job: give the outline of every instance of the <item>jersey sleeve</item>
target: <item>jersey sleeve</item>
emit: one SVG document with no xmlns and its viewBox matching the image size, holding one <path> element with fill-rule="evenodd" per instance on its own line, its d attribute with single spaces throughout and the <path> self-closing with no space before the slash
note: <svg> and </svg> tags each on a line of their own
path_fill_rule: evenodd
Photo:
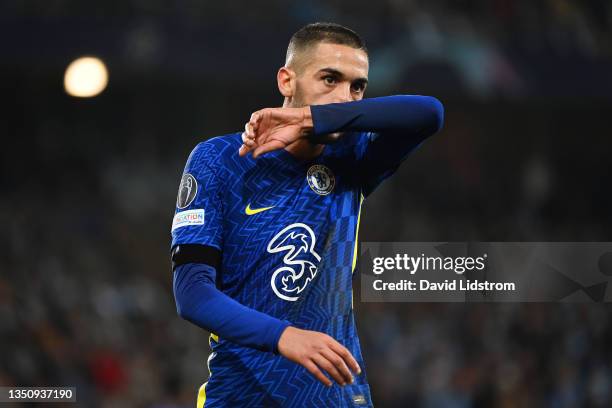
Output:
<svg viewBox="0 0 612 408">
<path fill-rule="evenodd" d="M 208 264 L 196 264 L 192 263 L 178 266 L 174 271 L 173 286 L 178 314 L 185 319 L 223 338 L 244 346 L 250 347 L 263 351 L 278 353 L 277 345 L 283 331 L 291 322 L 278 319 L 241 304 L 217 289 L 215 285 L 216 277 L 216 269 Z"/>
<path fill-rule="evenodd" d="M 222 176 L 223 169 L 220 163 L 220 157 L 214 146 L 204 142 L 196 146 L 189 156 L 180 182 L 173 221 L 171 229 L 172 240 L 171 247 L 181 244 L 195 244 L 209 246 L 221 250 L 222 246 L 223 226 L 222 218 L 223 212 L 223 190 L 224 186 Z"/>
<path fill-rule="evenodd" d="M 363 193 L 365 197 L 369 196 L 383 181 L 393 175 L 398 169 L 407 156 L 419 147 L 423 140 L 417 139 L 408 139 L 404 137 L 406 135 L 395 135 L 390 132 L 385 133 L 365 132 L 359 136 L 355 147 L 358 166 L 358 172 Z"/>
<path fill-rule="evenodd" d="M 351 102 L 311 106 L 315 135 L 330 133 L 340 131 L 357 133 L 357 137 L 353 138 L 355 145 L 354 149 L 363 192 L 366 197 L 386 178 L 395 172 L 407 155 L 415 149 L 429 136 L 435 133 L 441 128 L 443 121 L 443 106 L 436 98 L 417 95 L 394 95 L 384 97 L 372 98 Z"/>
</svg>

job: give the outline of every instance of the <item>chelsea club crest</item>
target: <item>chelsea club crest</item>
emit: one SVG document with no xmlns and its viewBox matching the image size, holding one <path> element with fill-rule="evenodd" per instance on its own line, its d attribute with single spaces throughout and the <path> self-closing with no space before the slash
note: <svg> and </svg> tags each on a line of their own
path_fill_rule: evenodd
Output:
<svg viewBox="0 0 612 408">
<path fill-rule="evenodd" d="M 333 191 L 335 184 L 335 177 L 331 170 L 326 166 L 317 164 L 310 167 L 307 172 L 307 180 L 310 187 L 314 192 L 320 195 L 327 195 Z"/>
</svg>

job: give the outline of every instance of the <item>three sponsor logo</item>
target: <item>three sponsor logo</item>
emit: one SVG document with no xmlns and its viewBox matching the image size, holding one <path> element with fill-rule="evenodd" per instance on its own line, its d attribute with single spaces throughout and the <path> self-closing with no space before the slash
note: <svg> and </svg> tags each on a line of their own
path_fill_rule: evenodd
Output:
<svg viewBox="0 0 612 408">
<path fill-rule="evenodd" d="M 274 292 L 279 298 L 289 301 L 294 301 L 298 300 L 300 295 L 308 285 L 316 276 L 321 258 L 315 250 L 316 240 L 314 232 L 308 225 L 301 223 L 294 223 L 284 228 L 275 235 L 270 241 L 267 246 L 267 252 L 271 254 L 278 253 L 284 253 L 283 261 L 283 265 L 274 271 L 271 278 L 271 286 Z"/>
</svg>

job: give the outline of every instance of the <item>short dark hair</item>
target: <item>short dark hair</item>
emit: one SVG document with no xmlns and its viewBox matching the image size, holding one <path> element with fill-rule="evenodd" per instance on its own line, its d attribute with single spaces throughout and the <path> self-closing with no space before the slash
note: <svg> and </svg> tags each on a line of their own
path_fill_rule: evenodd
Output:
<svg viewBox="0 0 612 408">
<path fill-rule="evenodd" d="M 364 40 L 354 31 L 340 24 L 324 22 L 315 22 L 307 25 L 301 28 L 291 37 L 287 51 L 286 61 L 290 55 L 298 51 L 300 51 L 322 42 L 335 44 L 346 45 L 354 48 L 363 50 L 367 55 L 367 49 Z"/>
</svg>

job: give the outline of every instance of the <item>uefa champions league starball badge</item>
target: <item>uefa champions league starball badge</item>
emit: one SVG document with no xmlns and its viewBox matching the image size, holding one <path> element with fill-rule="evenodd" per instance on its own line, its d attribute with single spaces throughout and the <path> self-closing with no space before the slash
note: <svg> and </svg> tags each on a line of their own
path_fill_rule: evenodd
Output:
<svg viewBox="0 0 612 408">
<path fill-rule="evenodd" d="M 335 184 L 335 177 L 331 170 L 324 165 L 317 164 L 310 167 L 307 172 L 307 180 L 310 187 L 314 192 L 320 195 L 327 195 L 333 191 Z"/>
<path fill-rule="evenodd" d="M 182 176 L 182 177 L 178 193 L 177 201 L 176 205 L 178 209 L 183 209 L 189 206 L 194 200 L 197 193 L 197 187 L 198 187 L 196 179 L 191 174 L 187 173 Z"/>
</svg>

